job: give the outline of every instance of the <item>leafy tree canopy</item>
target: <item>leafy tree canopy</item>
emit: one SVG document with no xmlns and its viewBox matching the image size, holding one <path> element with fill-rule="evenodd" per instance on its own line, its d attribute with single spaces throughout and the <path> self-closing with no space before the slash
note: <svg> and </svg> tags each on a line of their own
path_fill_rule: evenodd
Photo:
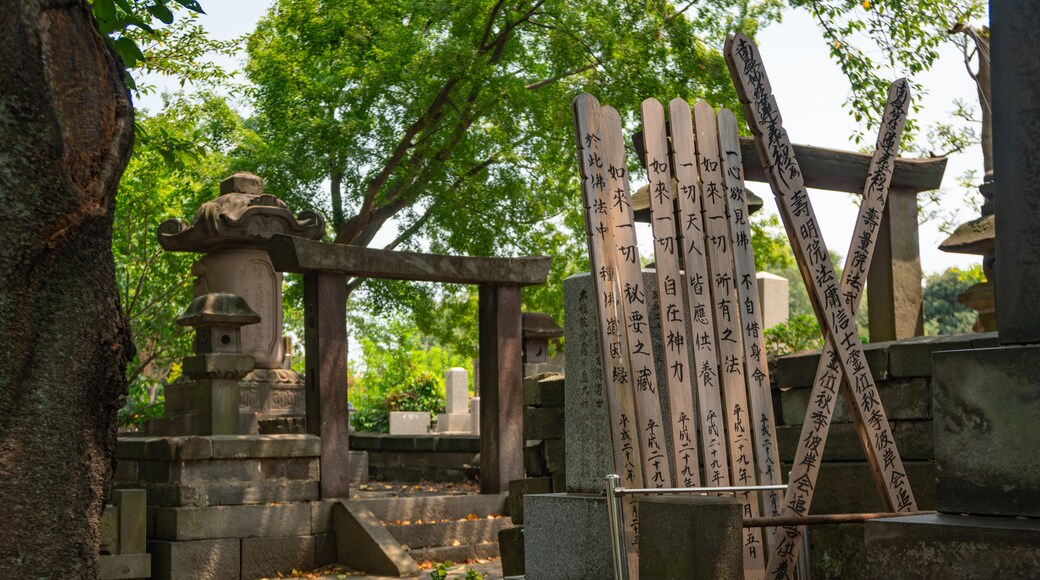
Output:
<svg viewBox="0 0 1040 580">
<path fill-rule="evenodd" d="M 978 317 L 978 313 L 958 301 L 957 296 L 972 286 L 985 280 L 981 265 L 975 265 L 966 270 L 950 268 L 943 272 L 926 275 L 924 293 L 924 323 L 926 334 L 931 335 L 961 334 L 973 332 L 973 326 Z"/>
</svg>

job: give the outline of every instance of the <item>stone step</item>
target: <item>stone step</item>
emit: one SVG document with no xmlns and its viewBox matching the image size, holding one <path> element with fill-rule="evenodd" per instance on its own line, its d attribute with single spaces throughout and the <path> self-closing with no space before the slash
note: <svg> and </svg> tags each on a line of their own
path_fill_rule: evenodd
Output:
<svg viewBox="0 0 1040 580">
<path fill-rule="evenodd" d="M 509 518 L 502 517 L 490 519 L 459 520 L 417 524 L 386 525 L 385 527 L 398 542 L 412 549 L 485 543 L 497 541 L 498 531 L 512 525 Z"/>
<path fill-rule="evenodd" d="M 357 500 L 383 522 L 427 520 L 461 520 L 472 514 L 482 519 L 489 515 L 508 515 L 506 504 L 507 494 L 488 494 L 483 495 L 432 496 L 399 498 L 373 498 Z"/>
<path fill-rule="evenodd" d="M 496 541 L 476 544 L 455 546 L 448 546 L 410 550 L 409 553 L 418 565 L 425 562 L 439 563 L 449 561 L 456 563 L 463 563 L 480 559 L 487 559 L 499 557 L 499 547 Z"/>
</svg>

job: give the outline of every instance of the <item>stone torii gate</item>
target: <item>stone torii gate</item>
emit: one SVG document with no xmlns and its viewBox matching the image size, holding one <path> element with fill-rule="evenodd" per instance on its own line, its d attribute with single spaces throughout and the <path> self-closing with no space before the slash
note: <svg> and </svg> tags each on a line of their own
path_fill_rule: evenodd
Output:
<svg viewBox="0 0 1040 580">
<path fill-rule="evenodd" d="M 306 380 L 306 421 L 309 432 L 321 437 L 321 498 L 347 498 L 349 465 L 347 390 L 346 280 L 347 276 L 479 285 L 479 339 L 481 390 L 480 420 L 481 428 L 481 493 L 501 493 L 511 480 L 523 478 L 522 330 L 520 305 L 521 287 L 545 283 L 551 262 L 549 257 L 499 258 L 450 256 L 381 250 L 321 242 L 285 235 L 273 235 L 266 247 L 277 272 L 304 273 Z"/>
</svg>

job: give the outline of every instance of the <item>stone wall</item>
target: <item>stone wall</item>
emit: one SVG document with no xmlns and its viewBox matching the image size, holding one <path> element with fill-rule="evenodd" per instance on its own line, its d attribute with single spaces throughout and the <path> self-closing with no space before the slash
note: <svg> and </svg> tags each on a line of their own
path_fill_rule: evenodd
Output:
<svg viewBox="0 0 1040 580">
<path fill-rule="evenodd" d="M 353 433 L 350 437 L 350 450 L 368 452 L 369 477 L 376 480 L 410 482 L 428 481 L 441 482 L 464 482 L 473 478 L 480 448 L 480 437 L 475 435 L 395 435 L 371 433 Z"/>
</svg>

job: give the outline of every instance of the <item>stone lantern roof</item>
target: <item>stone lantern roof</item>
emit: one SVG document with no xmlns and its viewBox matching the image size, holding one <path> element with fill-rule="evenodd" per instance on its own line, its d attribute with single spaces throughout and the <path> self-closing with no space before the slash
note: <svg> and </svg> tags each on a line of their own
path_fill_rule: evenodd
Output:
<svg viewBox="0 0 1040 580">
<path fill-rule="evenodd" d="M 211 325 L 236 326 L 244 326 L 259 323 L 262 318 L 251 309 L 245 299 L 235 294 L 227 293 L 210 293 L 195 298 L 189 305 L 185 312 L 177 320 L 178 325 L 197 327 Z"/>
<path fill-rule="evenodd" d="M 523 312 L 521 321 L 523 338 L 533 338 L 550 339 L 562 337 L 564 333 L 563 329 L 559 326 L 551 316 L 545 313 L 537 312 Z"/>
<path fill-rule="evenodd" d="M 263 193 L 263 183 L 259 176 L 245 172 L 238 172 L 220 182 L 220 196 L 200 206 L 190 226 L 178 219 L 169 219 L 159 225 L 158 234 L 160 245 L 168 251 L 207 253 L 218 247 L 262 248 L 274 234 L 285 234 L 317 240 L 321 238 L 325 228 L 324 219 L 318 211 L 304 210 L 295 219 L 284 202 L 273 195 Z"/>
</svg>

